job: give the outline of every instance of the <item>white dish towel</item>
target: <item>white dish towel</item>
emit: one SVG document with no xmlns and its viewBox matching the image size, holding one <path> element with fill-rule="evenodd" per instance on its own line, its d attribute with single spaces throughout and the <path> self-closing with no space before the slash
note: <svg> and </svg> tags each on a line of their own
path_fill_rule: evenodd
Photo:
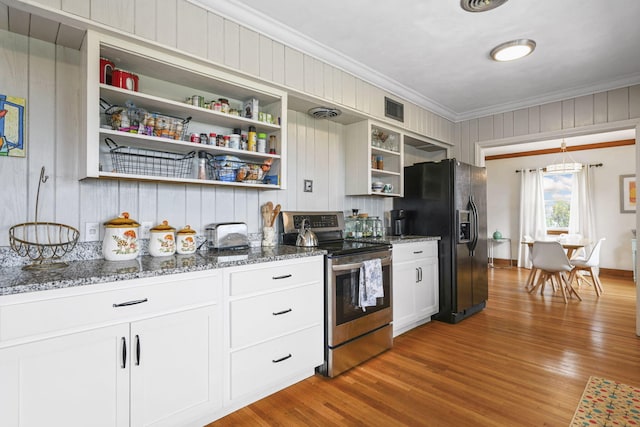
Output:
<svg viewBox="0 0 640 427">
<path fill-rule="evenodd" d="M 377 258 L 372 260 L 364 261 L 360 270 L 359 287 L 359 305 L 363 311 L 366 311 L 366 307 L 375 306 L 378 298 L 384 297 L 384 293 L 382 275 L 382 267 L 380 258 Z"/>
</svg>

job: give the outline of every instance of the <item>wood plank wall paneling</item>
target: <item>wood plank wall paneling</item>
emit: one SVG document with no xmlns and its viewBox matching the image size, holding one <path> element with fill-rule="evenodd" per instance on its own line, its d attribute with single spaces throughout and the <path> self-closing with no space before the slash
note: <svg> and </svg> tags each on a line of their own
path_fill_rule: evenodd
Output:
<svg viewBox="0 0 640 427">
<path fill-rule="evenodd" d="M 8 19 L 9 19 L 9 15 L 8 6 L 4 5 L 5 4 L 0 3 L 0 30 L 8 30 L 9 26 Z"/>
<path fill-rule="evenodd" d="M 573 129 L 600 124 L 611 123 L 640 118 L 640 85 L 632 86 L 532 107 L 456 123 L 457 133 L 456 139 L 459 145 L 455 151 L 460 160 L 471 163 L 475 161 L 474 143 L 478 142 L 508 138 L 515 136 L 527 136 L 539 133 Z"/>
<path fill-rule="evenodd" d="M 201 41 L 207 37 L 207 14 L 202 13 L 202 9 L 184 0 L 179 0 L 176 19 L 177 23 L 177 32 L 176 47 L 180 50 L 203 58 L 207 56 L 207 45 Z"/>
<path fill-rule="evenodd" d="M 61 0 L 61 6 L 62 10 L 80 16 L 84 18 L 90 18 L 90 2 L 85 0 Z M 137 2 L 141 0 L 136 0 Z"/>
</svg>

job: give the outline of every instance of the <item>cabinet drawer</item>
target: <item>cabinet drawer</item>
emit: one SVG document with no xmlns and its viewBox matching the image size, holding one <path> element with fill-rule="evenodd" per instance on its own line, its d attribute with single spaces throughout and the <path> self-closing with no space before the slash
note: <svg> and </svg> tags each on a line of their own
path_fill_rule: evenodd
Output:
<svg viewBox="0 0 640 427">
<path fill-rule="evenodd" d="M 307 285 L 236 300 L 230 302 L 230 312 L 231 338 L 230 347 L 236 348 L 267 340 L 274 337 L 315 325 L 321 325 L 323 318 L 323 287 L 321 283 L 313 283 Z"/>
<path fill-rule="evenodd" d="M 262 292 L 294 285 L 316 281 L 322 282 L 324 271 L 324 256 L 318 256 L 302 260 L 270 262 L 263 267 L 258 267 L 249 269 L 235 270 L 229 274 L 229 296 L 237 296 L 257 292 Z"/>
<path fill-rule="evenodd" d="M 164 276 L 160 278 L 131 280 L 115 284 L 96 285 L 97 292 L 90 292 L 84 287 L 77 288 L 77 294 L 51 297 L 44 291 L 40 300 L 10 304 L 0 306 L 0 342 L 42 334 L 61 332 L 71 329 L 91 327 L 95 325 L 122 321 L 174 310 L 184 307 L 216 302 L 220 289 L 220 278 L 218 274 L 203 276 L 186 274 L 177 276 Z M 116 290 L 107 290 L 109 285 L 120 288 Z"/>
<path fill-rule="evenodd" d="M 265 388 L 306 370 L 311 370 L 323 363 L 323 327 L 319 325 L 314 327 L 251 347 L 231 354 L 230 362 L 231 374 L 231 400 L 242 396 Z"/>
<path fill-rule="evenodd" d="M 437 241 L 435 241 L 394 244 L 393 247 L 393 256 L 394 260 L 399 262 L 412 260 L 417 258 L 434 257 L 438 257 L 438 246 Z"/>
</svg>

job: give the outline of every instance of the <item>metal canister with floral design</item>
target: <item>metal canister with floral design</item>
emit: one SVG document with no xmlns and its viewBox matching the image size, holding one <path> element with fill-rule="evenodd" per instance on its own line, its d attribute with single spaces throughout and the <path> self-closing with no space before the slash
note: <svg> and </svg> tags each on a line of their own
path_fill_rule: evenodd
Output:
<svg viewBox="0 0 640 427">
<path fill-rule="evenodd" d="M 140 226 L 136 221 L 130 218 L 128 212 L 123 212 L 120 216 L 104 223 L 105 233 L 102 245 L 102 253 L 105 259 L 109 261 L 122 261 L 135 259 L 139 253 L 138 230 Z"/>
<path fill-rule="evenodd" d="M 150 255 L 156 257 L 169 256 L 174 254 L 176 250 L 175 239 L 175 229 L 169 225 L 166 219 L 162 223 L 150 229 L 149 251 Z"/>
<path fill-rule="evenodd" d="M 196 249 L 196 231 L 192 229 L 187 225 L 182 229 L 176 232 L 176 250 L 178 254 L 191 254 L 195 253 Z"/>
</svg>

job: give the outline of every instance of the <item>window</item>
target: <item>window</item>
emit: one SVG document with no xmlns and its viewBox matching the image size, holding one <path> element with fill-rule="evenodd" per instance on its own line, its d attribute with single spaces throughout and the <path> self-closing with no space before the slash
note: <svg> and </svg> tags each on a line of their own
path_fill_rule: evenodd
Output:
<svg viewBox="0 0 640 427">
<path fill-rule="evenodd" d="M 570 215 L 570 210 L 572 193 L 573 173 L 561 174 L 545 173 L 543 177 L 543 184 L 546 224 L 549 234 L 557 234 L 568 231 Z"/>
</svg>

